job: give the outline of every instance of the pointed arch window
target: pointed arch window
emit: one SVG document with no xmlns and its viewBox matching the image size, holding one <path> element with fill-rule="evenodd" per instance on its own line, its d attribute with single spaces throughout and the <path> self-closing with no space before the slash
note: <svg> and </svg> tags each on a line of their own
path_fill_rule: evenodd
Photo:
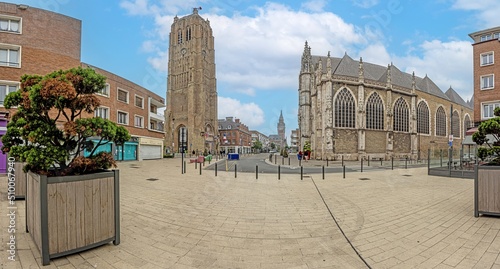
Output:
<svg viewBox="0 0 500 269">
<path fill-rule="evenodd" d="M 350 92 L 345 88 L 343 88 L 336 97 L 335 102 L 335 127 L 342 127 L 355 128 L 355 102 L 354 98 Z"/>
<path fill-rule="evenodd" d="M 183 41 L 183 35 L 182 30 L 179 30 L 178 33 L 178 37 L 177 35 L 178 40 L 178 44 L 181 44 Z"/>
<path fill-rule="evenodd" d="M 467 130 L 471 127 L 471 121 L 469 115 L 467 114 L 464 119 L 464 123 L 463 132 L 465 138 L 465 134 Z"/>
<path fill-rule="evenodd" d="M 189 26 L 186 30 L 186 41 L 192 40 L 191 39 L 191 29 Z"/>
<path fill-rule="evenodd" d="M 395 102 L 395 104 L 393 110 L 393 125 L 394 131 L 408 132 L 409 130 L 409 111 L 408 106 L 405 100 L 401 97 Z"/>
<path fill-rule="evenodd" d="M 458 111 L 455 110 L 452 115 L 452 135 L 456 138 L 460 137 L 460 120 L 459 116 Z"/>
<path fill-rule="evenodd" d="M 427 105 L 424 101 L 420 101 L 417 107 L 417 132 L 423 134 L 430 134 L 430 122 L 429 109 Z"/>
<path fill-rule="evenodd" d="M 384 130 L 384 106 L 381 98 L 379 94 L 373 93 L 368 99 L 366 105 L 366 128 L 369 129 Z"/>
<path fill-rule="evenodd" d="M 443 107 L 441 106 L 437 109 L 436 116 L 436 136 L 446 136 L 446 114 Z"/>
</svg>

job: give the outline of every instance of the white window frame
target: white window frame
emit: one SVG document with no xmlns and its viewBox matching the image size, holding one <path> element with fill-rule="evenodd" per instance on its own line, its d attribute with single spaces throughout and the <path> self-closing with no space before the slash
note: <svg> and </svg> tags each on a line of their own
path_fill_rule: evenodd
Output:
<svg viewBox="0 0 500 269">
<path fill-rule="evenodd" d="M 0 85 L 8 86 L 12 86 L 16 87 L 15 92 L 16 91 L 19 90 L 20 84 L 19 82 L 3 80 L 0 80 Z M 0 105 L 1 108 L 2 106 L 3 108 L 5 99 L 4 99 Z M 8 92 L 6 92 L 6 96 L 10 93 L 15 91 L 10 91 Z"/>
<path fill-rule="evenodd" d="M 117 100 L 121 102 L 129 104 L 130 95 L 129 91 L 126 90 L 119 87 L 117 87 Z M 122 100 L 119 99 L 119 92 L 121 91 L 126 92 L 127 94 L 127 98 L 126 102 Z"/>
<path fill-rule="evenodd" d="M 100 106 L 96 108 L 94 112 L 94 117 L 100 117 L 104 119 L 109 119 L 110 117 L 110 108 L 105 106 Z M 97 111 L 100 109 L 102 109 L 106 110 L 107 117 L 102 117 L 97 115 Z"/>
<path fill-rule="evenodd" d="M 117 124 L 125 125 L 129 125 L 129 113 L 124 111 L 118 110 L 117 111 L 117 121 L 116 119 Z M 120 113 L 126 114 L 126 123 L 121 123 L 119 122 L 120 116 L 119 118 Z"/>
<path fill-rule="evenodd" d="M 134 105 L 139 108 L 144 109 L 144 97 L 140 96 L 136 94 L 134 96 Z M 140 98 L 141 100 L 141 106 L 137 106 L 136 101 L 137 98 Z"/>
<path fill-rule="evenodd" d="M 144 128 L 144 117 L 136 114 L 134 116 L 134 127 L 139 128 Z M 139 118 L 141 119 L 141 124 L 139 127 L 136 123 L 136 119 Z"/>
<path fill-rule="evenodd" d="M 0 66 L 3 67 L 17 68 L 21 68 L 22 51 L 22 47 L 17 45 L 6 44 L 4 43 L 0 43 L 0 49 L 8 50 L 7 51 L 7 57 L 10 57 L 10 55 L 9 51 L 12 50 L 17 50 L 18 52 L 18 59 L 17 66 L 12 66 L 8 64 L 10 61 L 11 60 L 7 59 L 7 63 L 3 64 L 0 61 Z"/>
<path fill-rule="evenodd" d="M 482 90 L 486 90 L 493 89 L 494 87 L 494 83 L 495 79 L 494 74 L 489 74 L 481 76 L 480 77 L 480 89 Z M 484 81 L 483 79 L 488 77 L 491 77 L 491 85 L 484 85 Z"/>
<path fill-rule="evenodd" d="M 0 15 L 0 20 L 7 20 L 8 26 L 7 30 L 2 30 L 0 27 L 0 32 L 16 34 L 22 34 L 22 18 L 20 17 L 8 16 L 4 15 Z M 10 30 L 12 21 L 17 21 L 19 25 L 19 31 L 14 31 Z"/>
<path fill-rule="evenodd" d="M 490 119 L 495 117 L 493 113 L 495 108 L 498 107 L 500 107 L 500 100 L 497 100 L 497 101 L 481 103 L 481 119 L 484 120 Z M 485 106 L 491 106 L 492 108 L 492 114 L 490 115 L 485 115 L 485 109 L 484 111 Z"/>
<path fill-rule="evenodd" d="M 97 94 L 101 96 L 108 97 L 109 99 L 110 93 L 110 84 L 108 83 L 106 83 L 104 88 L 100 90 L 100 91 L 95 94 Z M 103 94 L 102 90 L 106 91 Z"/>
<path fill-rule="evenodd" d="M 492 51 L 488 51 L 490 52 L 487 52 L 480 54 L 480 66 L 484 66 L 493 65 L 494 63 L 494 52 Z M 484 62 L 483 60 L 485 56 L 491 56 L 491 60 L 491 62 Z M 488 59 L 490 58 L 490 57 L 485 58 Z"/>
</svg>

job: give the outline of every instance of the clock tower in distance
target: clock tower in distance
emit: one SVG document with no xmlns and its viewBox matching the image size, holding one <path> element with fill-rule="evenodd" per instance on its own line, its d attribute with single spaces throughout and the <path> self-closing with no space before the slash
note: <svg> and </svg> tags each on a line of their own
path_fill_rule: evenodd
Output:
<svg viewBox="0 0 500 269">
<path fill-rule="evenodd" d="M 193 13 L 181 18 L 175 17 L 169 37 L 169 53 L 167 87 L 167 108 L 165 113 L 166 147 L 172 152 L 179 152 L 183 150 L 187 153 L 194 151 L 199 154 L 206 150 L 213 153 L 218 151 L 218 137 L 217 100 L 214 40 L 209 20 L 203 19 L 198 13 L 201 8 L 193 8 Z"/>
</svg>

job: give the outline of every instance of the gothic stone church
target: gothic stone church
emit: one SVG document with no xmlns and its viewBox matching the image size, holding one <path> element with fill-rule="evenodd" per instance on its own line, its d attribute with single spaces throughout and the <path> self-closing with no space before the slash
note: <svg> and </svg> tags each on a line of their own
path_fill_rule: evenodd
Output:
<svg viewBox="0 0 500 269">
<path fill-rule="evenodd" d="M 438 154 L 439 150 L 447 150 L 449 140 L 452 135 L 454 149 L 460 148 L 466 130 L 470 127 L 473 117 L 472 105 L 464 101 L 451 87 L 444 94 L 427 75 L 423 78 L 400 71 L 397 67 L 391 64 L 386 67 L 354 60 L 346 54 L 341 58 L 326 56 L 312 56 L 310 47 L 306 42 L 302 58 L 299 80 L 299 124 L 300 148 L 309 140 L 315 159 L 339 160 L 343 155 L 345 160 L 358 160 L 362 158 L 382 158 L 386 160 L 393 158 L 427 159 L 428 149 L 431 149 L 431 155 Z"/>
</svg>

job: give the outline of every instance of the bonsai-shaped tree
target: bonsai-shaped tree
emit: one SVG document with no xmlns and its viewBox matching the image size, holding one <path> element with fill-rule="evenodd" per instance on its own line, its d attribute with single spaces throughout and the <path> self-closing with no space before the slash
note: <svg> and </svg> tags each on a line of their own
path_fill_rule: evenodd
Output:
<svg viewBox="0 0 500 269">
<path fill-rule="evenodd" d="M 304 156 L 308 156 L 306 157 L 310 158 L 311 149 L 311 145 L 309 141 L 305 141 L 303 148 L 304 154 Z"/>
<path fill-rule="evenodd" d="M 3 145 L 2 151 L 19 160 L 26 163 L 25 170 L 48 175 L 66 175 L 88 173 L 117 166 L 115 161 L 110 153 L 103 152 L 93 155 L 99 146 L 112 142 L 120 145 L 131 138 L 126 129 L 108 120 L 93 116 L 94 109 L 99 106 L 99 101 L 95 94 L 105 87 L 105 77 L 96 73 L 93 69 L 79 67 L 63 71 L 56 71 L 44 76 L 34 75 L 23 75 L 21 79 L 21 85 L 18 91 L 10 93 L 5 99 L 4 104 L 6 108 L 16 107 L 17 109 L 7 126 L 7 132 L 2 138 Z M 99 141 L 96 145 L 87 139 L 98 136 Z M 82 156 L 84 149 L 91 153 L 89 157 Z"/>
<path fill-rule="evenodd" d="M 496 107 L 494 111 L 495 117 L 491 119 L 481 122 L 478 128 L 478 131 L 473 134 L 472 138 L 475 143 L 479 145 L 487 144 L 487 147 L 480 147 L 478 150 L 478 156 L 481 160 L 485 161 L 488 157 L 492 157 L 492 160 L 488 163 L 491 165 L 500 165 L 500 107 Z M 491 135 L 495 141 L 490 142 L 486 135 Z"/>
</svg>

